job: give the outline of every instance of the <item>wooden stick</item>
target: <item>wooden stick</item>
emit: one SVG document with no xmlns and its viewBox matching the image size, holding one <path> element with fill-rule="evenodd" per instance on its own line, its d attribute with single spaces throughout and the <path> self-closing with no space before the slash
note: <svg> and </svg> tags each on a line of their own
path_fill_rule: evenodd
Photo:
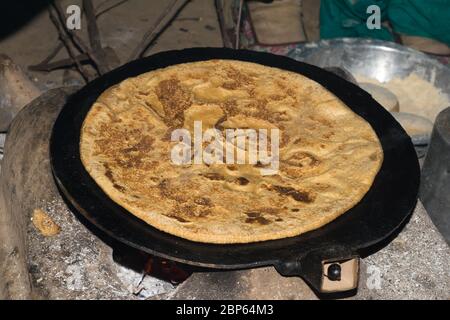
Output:
<svg viewBox="0 0 450 320">
<path fill-rule="evenodd" d="M 51 71 L 49 70 L 43 70 L 41 67 L 45 65 L 48 65 L 53 58 L 57 55 L 62 48 L 64 48 L 64 43 L 60 41 L 60 40 L 59 36 L 57 40 L 58 41 L 56 46 L 50 53 L 46 58 L 39 63 L 35 65 L 28 66 L 28 70 L 33 71 Z M 72 64 L 74 64 L 74 61 L 72 61 Z"/>
<path fill-rule="evenodd" d="M 183 0 L 182 4 L 176 9 L 174 13 L 170 16 L 168 15 L 172 12 L 178 1 L 179 0 L 172 0 L 161 15 L 158 18 L 155 23 L 144 35 L 141 41 L 137 47 L 133 50 L 128 60 L 130 61 L 139 58 L 147 49 L 157 38 L 173 20 L 178 14 L 181 10 L 190 0 Z M 167 20 L 167 15 L 169 17 Z"/>
<path fill-rule="evenodd" d="M 92 56 L 96 56 L 101 63 L 97 65 L 101 75 L 109 71 L 108 62 L 102 48 L 101 40 L 99 30 L 97 24 L 93 5 L 92 0 L 83 0 L 83 7 L 86 14 L 87 21 L 88 27 L 88 32 L 90 44 L 91 48 L 93 52 Z"/>
<path fill-rule="evenodd" d="M 75 64 L 74 60 L 71 58 L 62 59 L 52 62 L 43 62 L 33 66 L 29 66 L 29 70 L 36 71 L 40 71 L 49 72 L 58 69 L 66 68 L 71 67 Z M 115 53 L 113 49 L 109 47 L 106 47 L 101 49 L 107 57 L 108 57 L 109 61 L 114 61 L 114 57 Z M 84 53 L 79 53 L 76 57 L 79 62 L 83 65 L 91 62 L 88 56 Z"/>
<path fill-rule="evenodd" d="M 235 49 L 239 49 L 240 43 L 240 30 L 242 15 L 242 10 L 244 2 L 244 0 L 240 0 L 239 7 L 237 24 L 235 30 Z"/>
<path fill-rule="evenodd" d="M 59 61 L 53 62 L 55 63 L 50 63 L 51 60 L 56 57 L 60 50 L 65 47 L 63 43 L 58 41 L 57 45 L 55 47 L 46 58 L 39 63 L 35 65 L 29 66 L 28 69 L 32 71 L 44 71 L 48 72 L 56 69 L 70 66 L 76 63 L 71 59 L 63 59 Z M 106 8 L 99 11 L 101 7 L 102 7 L 111 0 L 106 0 L 101 3 L 95 8 L 95 17 L 97 18 L 112 9 L 128 1 L 129 0 L 122 0 Z M 81 54 L 77 56 L 81 60 L 88 58 L 86 54 Z M 81 14 L 84 15 L 84 12 Z"/>
<path fill-rule="evenodd" d="M 36 65 L 41 65 L 49 63 L 59 52 L 64 46 L 65 45 L 61 42 L 58 42 L 57 45 L 51 52 L 43 61 Z M 34 66 L 30 66 L 30 68 L 32 67 Z"/>
<path fill-rule="evenodd" d="M 105 1 L 101 3 L 96 7 L 95 12 L 96 12 L 95 17 L 97 18 L 107 12 L 128 1 L 129 0 L 122 0 L 100 11 L 100 8 L 110 0 L 105 0 Z"/>
<path fill-rule="evenodd" d="M 234 44 L 230 38 L 226 24 L 224 18 L 224 13 L 223 9 L 222 2 L 221 0 L 215 0 L 215 5 L 219 23 L 221 32 L 223 45 L 228 48 L 234 48 Z"/>
<path fill-rule="evenodd" d="M 63 30 L 65 29 L 61 24 L 57 16 L 49 6 L 48 10 L 50 15 L 51 22 L 52 21 L 56 27 L 59 34 L 60 38 L 67 50 L 70 57 L 74 62 L 78 70 L 83 77 L 85 81 L 89 81 L 90 79 L 90 75 L 88 71 L 83 67 L 77 57 L 77 55 L 73 50 L 70 40 L 67 36 L 65 31 Z"/>
<path fill-rule="evenodd" d="M 60 22 L 63 26 L 64 31 L 69 35 L 69 39 L 83 52 L 87 54 L 91 60 L 95 65 L 100 76 L 103 70 L 107 69 L 103 63 L 93 54 L 91 50 L 78 35 L 65 27 L 65 19 L 64 12 L 60 4 L 56 1 L 52 1 L 52 5 L 55 9 L 58 15 Z"/>
<path fill-rule="evenodd" d="M 101 49 L 101 42 L 99 30 L 96 22 L 94 8 L 91 0 L 83 0 L 83 8 L 86 14 L 86 16 L 88 24 L 88 31 L 90 43 L 92 50 L 96 51 Z"/>
<path fill-rule="evenodd" d="M 42 63 L 35 65 L 29 66 L 28 69 L 32 71 L 38 71 L 49 72 L 58 69 L 70 67 L 74 65 L 75 64 L 74 59 L 70 58 L 65 58 L 67 59 L 63 59 L 52 62 Z M 86 53 L 81 53 L 76 56 L 77 60 L 82 64 L 88 63 L 90 60 Z"/>
</svg>

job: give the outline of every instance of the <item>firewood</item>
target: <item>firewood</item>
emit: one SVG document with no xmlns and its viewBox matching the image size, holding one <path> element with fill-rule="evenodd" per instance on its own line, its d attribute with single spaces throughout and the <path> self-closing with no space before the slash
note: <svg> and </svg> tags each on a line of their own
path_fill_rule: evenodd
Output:
<svg viewBox="0 0 450 320">
<path fill-rule="evenodd" d="M 40 90 L 35 85 L 27 76 L 20 67 L 15 64 L 7 55 L 0 54 L 0 132 L 4 132 L 8 130 L 9 125 L 17 113 L 26 105 L 41 94 Z"/>
</svg>

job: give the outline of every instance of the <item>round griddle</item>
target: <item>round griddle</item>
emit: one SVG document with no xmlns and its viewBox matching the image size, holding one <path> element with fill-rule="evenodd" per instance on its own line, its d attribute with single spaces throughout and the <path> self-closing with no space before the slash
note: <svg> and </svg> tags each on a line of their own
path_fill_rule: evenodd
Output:
<svg viewBox="0 0 450 320">
<path fill-rule="evenodd" d="M 381 242 L 395 232 L 410 215 L 416 204 L 419 184 L 420 169 L 414 148 L 409 137 L 395 119 L 368 94 L 357 86 L 325 70 L 281 56 L 258 52 L 220 48 L 195 48 L 165 52 L 129 63 L 91 82 L 71 97 L 63 108 L 54 125 L 50 146 L 51 163 L 56 182 L 67 200 L 91 223 L 115 239 L 151 254 L 188 264 L 205 267 L 227 269 L 249 268 L 273 264 L 281 274 L 302 276 L 314 287 L 319 290 L 323 280 L 322 266 L 327 261 L 351 259 L 360 254 L 362 250 Z M 89 109 L 103 91 L 124 80 L 142 73 L 176 64 L 212 59 L 230 59 L 253 62 L 299 73 L 319 83 L 339 98 L 356 113 L 370 123 L 378 136 L 384 152 L 384 162 L 369 191 L 357 205 L 335 220 L 319 229 L 295 237 L 254 243 L 222 245 L 193 242 L 163 232 L 138 219 L 110 199 L 89 175 L 82 164 L 79 151 L 80 129 Z"/>
</svg>

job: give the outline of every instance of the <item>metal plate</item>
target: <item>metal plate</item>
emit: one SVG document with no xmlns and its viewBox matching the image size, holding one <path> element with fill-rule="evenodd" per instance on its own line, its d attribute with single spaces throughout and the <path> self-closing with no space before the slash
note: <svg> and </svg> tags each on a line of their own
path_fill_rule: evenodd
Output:
<svg viewBox="0 0 450 320">
<path fill-rule="evenodd" d="M 419 181 L 419 166 L 411 140 L 398 123 L 362 89 L 322 69 L 284 57 L 265 53 L 219 48 L 195 48 L 161 53 L 125 65 L 95 80 L 71 97 L 62 110 L 53 128 L 50 149 L 53 172 L 58 185 L 65 196 L 79 212 L 93 224 L 111 236 L 129 245 L 152 254 L 193 265 L 227 269 L 242 268 L 271 265 L 287 267 L 314 251 L 326 254 L 355 253 L 384 239 L 394 232 L 411 213 L 416 204 Z M 248 244 L 218 245 L 193 242 L 159 231 L 140 220 L 112 201 L 97 185 L 84 168 L 80 159 L 79 149 L 80 129 L 90 107 L 104 90 L 126 79 L 148 71 L 176 64 L 210 59 L 231 59 L 254 62 L 299 73 L 320 83 L 347 104 L 351 109 L 370 123 L 380 139 L 384 152 L 384 162 L 371 188 L 359 204 L 337 219 L 321 228 L 296 237 Z"/>
<path fill-rule="evenodd" d="M 294 59 L 314 65 L 322 68 L 327 67 L 341 67 L 356 75 L 378 80 L 380 82 L 388 82 L 396 78 L 404 79 L 413 73 L 429 82 L 450 99 L 450 68 L 431 56 L 418 51 L 396 43 L 374 39 L 348 38 L 341 38 L 339 39 L 322 40 L 317 42 L 300 44 L 290 55 Z"/>
</svg>

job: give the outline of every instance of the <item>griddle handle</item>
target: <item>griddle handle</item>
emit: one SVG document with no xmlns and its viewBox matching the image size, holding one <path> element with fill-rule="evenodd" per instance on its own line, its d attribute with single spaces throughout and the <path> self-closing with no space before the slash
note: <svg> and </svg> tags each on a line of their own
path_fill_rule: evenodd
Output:
<svg viewBox="0 0 450 320">
<path fill-rule="evenodd" d="M 341 247 L 335 247 L 313 251 L 300 258 L 288 261 L 283 261 L 275 266 L 278 272 L 284 276 L 297 276 L 301 277 L 319 294 L 324 294 L 351 291 L 357 288 L 359 277 L 359 256 L 355 255 L 351 251 Z"/>
</svg>

